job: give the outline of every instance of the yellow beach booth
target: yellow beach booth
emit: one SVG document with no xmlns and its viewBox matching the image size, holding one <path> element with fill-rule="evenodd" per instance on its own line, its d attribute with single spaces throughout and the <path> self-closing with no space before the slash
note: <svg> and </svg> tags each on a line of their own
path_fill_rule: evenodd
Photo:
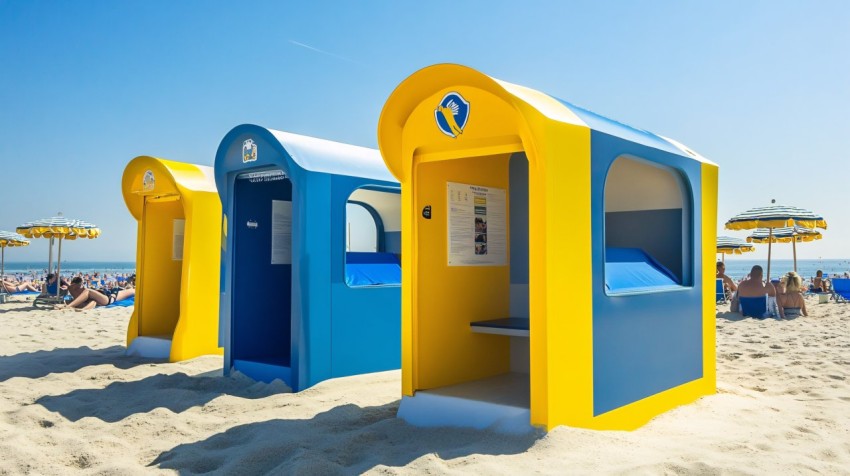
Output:
<svg viewBox="0 0 850 476">
<path fill-rule="evenodd" d="M 385 163 L 402 185 L 402 398 L 398 416 L 415 425 L 474 427 L 518 432 L 564 425 L 596 429 L 635 429 L 662 412 L 715 392 L 715 329 L 714 262 L 718 167 L 678 142 L 613 121 L 544 93 L 498 80 L 461 65 L 437 65 L 420 70 L 402 82 L 387 100 L 379 120 L 378 141 Z"/>
<path fill-rule="evenodd" d="M 216 189 L 212 168 L 140 155 L 129 162 L 125 169 L 122 180 L 123 197 L 130 212 L 138 222 L 137 245 L 137 272 L 135 306 L 127 331 L 127 354 L 153 358 L 167 358 L 172 362 L 190 359 L 204 354 L 223 354 L 218 344 L 218 324 L 221 228 L 221 206 Z"/>
</svg>

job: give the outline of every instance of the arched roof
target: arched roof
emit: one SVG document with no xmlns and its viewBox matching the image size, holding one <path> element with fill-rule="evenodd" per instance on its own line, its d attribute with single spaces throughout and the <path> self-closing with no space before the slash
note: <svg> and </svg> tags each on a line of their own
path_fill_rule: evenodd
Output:
<svg viewBox="0 0 850 476">
<path fill-rule="evenodd" d="M 401 157 L 396 156 L 400 150 L 401 130 L 412 112 L 421 101 L 440 90 L 463 85 L 485 90 L 510 104 L 523 116 L 531 111 L 553 120 L 583 127 L 703 162 L 712 163 L 680 143 L 662 136 L 624 124 L 536 90 L 496 79 L 468 67 L 454 64 L 438 64 L 419 70 L 403 81 L 389 97 L 381 113 L 378 130 L 379 145 L 389 167 L 396 177 L 402 177 Z"/>
<path fill-rule="evenodd" d="M 217 164 L 223 161 L 229 145 L 239 136 L 245 134 L 261 136 L 279 148 L 278 152 L 291 160 L 293 164 L 306 171 L 329 174 L 351 176 L 391 182 L 396 182 L 395 178 L 389 173 L 378 150 L 302 135 L 271 129 L 251 124 L 243 124 L 232 129 L 221 142 L 216 160 Z"/>
<path fill-rule="evenodd" d="M 172 161 L 148 156 L 139 156 L 130 161 L 125 168 L 122 178 L 122 193 L 126 204 L 130 212 L 138 221 L 141 217 L 144 197 L 149 196 L 161 197 L 175 195 L 183 196 L 188 193 L 199 192 L 216 193 L 214 175 L 212 167 Z"/>
</svg>

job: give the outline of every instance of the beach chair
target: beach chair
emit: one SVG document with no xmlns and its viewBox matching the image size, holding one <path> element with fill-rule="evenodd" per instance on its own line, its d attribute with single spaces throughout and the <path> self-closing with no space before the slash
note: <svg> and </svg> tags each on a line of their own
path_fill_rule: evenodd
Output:
<svg viewBox="0 0 850 476">
<path fill-rule="evenodd" d="M 832 296 L 836 303 L 845 303 L 850 302 L 850 278 L 832 278 Z"/>
<path fill-rule="evenodd" d="M 61 290 L 58 297 L 56 296 L 57 286 L 59 286 L 61 282 L 61 277 L 52 285 L 45 285 L 42 289 L 42 293 L 34 299 L 33 306 L 37 308 L 51 308 L 56 305 L 65 303 L 65 295 L 67 294 L 67 290 Z"/>
<path fill-rule="evenodd" d="M 756 297 L 738 297 L 741 314 L 747 317 L 754 317 L 759 319 L 763 319 L 769 317 L 768 308 L 768 295 Z"/>
<path fill-rule="evenodd" d="M 716 304 L 724 304 L 729 301 L 725 291 L 725 287 L 722 278 L 716 278 Z"/>
</svg>

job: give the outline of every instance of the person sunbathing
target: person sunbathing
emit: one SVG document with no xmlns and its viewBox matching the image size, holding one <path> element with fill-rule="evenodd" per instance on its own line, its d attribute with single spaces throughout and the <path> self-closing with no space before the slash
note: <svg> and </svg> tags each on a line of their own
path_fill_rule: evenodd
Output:
<svg viewBox="0 0 850 476">
<path fill-rule="evenodd" d="M 123 289 L 115 288 L 107 292 L 103 292 L 92 289 L 88 289 L 83 286 L 83 280 L 80 276 L 72 279 L 68 289 L 73 299 L 70 303 L 55 306 L 58 309 L 72 308 L 78 311 L 86 310 L 101 306 L 107 306 L 114 303 L 131 297 L 135 295 L 135 289 Z"/>
<path fill-rule="evenodd" d="M 802 285 L 802 279 L 797 273 L 792 271 L 787 274 L 785 280 L 785 293 L 780 295 L 777 300 L 781 317 L 795 318 L 801 316 L 808 316 L 803 296 L 801 291 Z"/>
<path fill-rule="evenodd" d="M 40 290 L 28 282 L 15 283 L 7 280 L 2 280 L 2 286 L 5 291 L 9 293 L 16 293 L 20 292 L 29 291 L 40 292 Z"/>
</svg>

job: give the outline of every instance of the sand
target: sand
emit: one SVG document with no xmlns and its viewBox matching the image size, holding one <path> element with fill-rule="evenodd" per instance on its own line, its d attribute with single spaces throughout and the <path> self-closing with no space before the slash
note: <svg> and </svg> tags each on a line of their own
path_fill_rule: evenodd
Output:
<svg viewBox="0 0 850 476">
<path fill-rule="evenodd" d="M 400 373 L 396 371 L 332 380 L 295 395 L 282 384 L 258 384 L 244 377 L 221 378 L 221 357 L 208 356 L 181 363 L 160 363 L 123 356 L 124 333 L 132 309 L 118 308 L 85 312 L 35 311 L 25 302 L 0 304 L 0 474 L 143 474 L 147 473 L 308 474 L 517 474 L 612 473 L 645 474 L 792 474 L 807 473 L 850 474 L 850 304 L 817 304 L 809 300 L 810 317 L 787 321 L 743 319 L 718 307 L 718 393 L 664 414 L 634 432 L 602 432 L 560 427 L 547 434 L 509 436 L 483 431 L 414 428 L 395 418 L 400 392 Z"/>
</svg>

